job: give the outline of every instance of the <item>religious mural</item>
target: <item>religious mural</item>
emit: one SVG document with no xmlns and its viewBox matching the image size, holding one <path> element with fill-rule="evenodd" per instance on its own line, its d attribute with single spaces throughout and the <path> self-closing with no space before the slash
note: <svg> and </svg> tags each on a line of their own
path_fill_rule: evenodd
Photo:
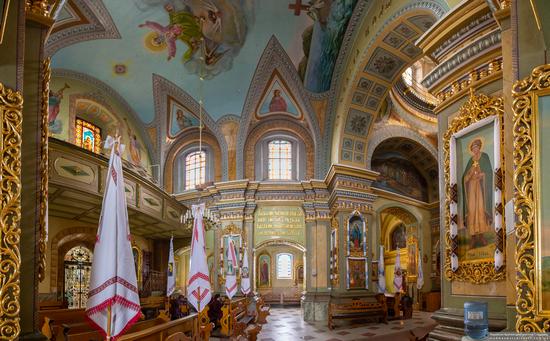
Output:
<svg viewBox="0 0 550 341">
<path fill-rule="evenodd" d="M 372 186 L 423 201 L 428 202 L 428 192 L 427 183 L 425 179 L 411 162 L 399 155 L 395 154 L 388 154 L 381 157 L 378 157 L 372 161 L 372 169 L 380 174 Z"/>
<path fill-rule="evenodd" d="M 493 257 L 495 246 L 495 232 L 493 227 L 494 205 L 493 195 L 494 191 L 493 170 L 494 160 L 494 130 L 493 125 L 489 124 L 474 130 L 456 139 L 456 164 L 458 192 L 458 240 L 459 244 L 458 255 L 461 260 L 469 260 L 484 259 Z"/>
<path fill-rule="evenodd" d="M 261 287 L 270 287 L 271 285 L 271 281 L 270 277 L 271 271 L 271 259 L 269 255 L 267 254 L 263 254 L 258 257 L 258 266 L 257 270 L 258 276 L 258 286 Z"/>
<path fill-rule="evenodd" d="M 366 248 L 366 241 L 364 221 L 358 216 L 355 216 L 350 219 L 349 223 L 348 232 L 348 245 L 349 243 L 348 251 L 349 255 L 356 256 L 365 256 Z"/>
<path fill-rule="evenodd" d="M 347 274 L 348 278 L 347 289 L 367 289 L 367 266 L 366 259 L 362 258 L 348 258 L 348 263 Z"/>
<path fill-rule="evenodd" d="M 405 248 L 407 243 L 406 232 L 406 228 L 404 224 L 400 223 L 398 226 L 393 229 L 390 235 L 390 238 L 391 246 L 390 250 L 395 250 Z"/>
<path fill-rule="evenodd" d="M 266 114 L 271 113 L 287 113 L 297 118 L 302 117 L 296 105 L 291 97 L 287 93 L 284 88 L 278 80 L 275 80 L 264 95 L 259 108 L 258 113 L 260 117 Z"/>
<path fill-rule="evenodd" d="M 231 68 L 234 57 L 238 54 L 244 43 L 253 19 L 253 1 L 247 0 L 188 0 L 165 1 L 163 5 L 166 15 L 165 21 L 159 22 L 147 20 L 138 27 L 149 30 L 144 39 L 145 47 L 154 52 L 166 51 L 168 62 L 179 54 L 185 67 L 190 73 L 199 74 L 207 79 Z M 204 62 L 200 58 L 204 58 Z"/>
<path fill-rule="evenodd" d="M 70 87 L 66 82 L 59 90 L 55 91 L 51 89 L 49 90 L 48 111 L 48 120 L 49 130 L 50 134 L 58 134 L 62 132 L 63 126 L 62 120 L 58 119 L 58 116 L 60 112 L 60 106 L 64 95 L 64 91 Z"/>
<path fill-rule="evenodd" d="M 199 127 L 199 119 L 181 104 L 169 97 L 169 103 L 168 107 L 170 111 L 169 114 L 170 119 L 169 122 L 169 135 L 173 137 L 177 135 L 180 132 L 188 128 L 195 127 Z"/>
<path fill-rule="evenodd" d="M 307 6 L 301 5 L 301 1 L 297 1 L 294 7 L 298 14 L 300 8 L 307 10 L 307 13 L 314 21 L 313 25 L 305 30 L 302 35 L 303 39 L 304 56 L 299 66 L 299 71 L 302 78 L 307 89 L 316 92 L 322 92 L 327 91 L 330 87 L 333 72 L 347 26 L 357 2 L 357 0 L 314 0 L 308 2 Z"/>
</svg>

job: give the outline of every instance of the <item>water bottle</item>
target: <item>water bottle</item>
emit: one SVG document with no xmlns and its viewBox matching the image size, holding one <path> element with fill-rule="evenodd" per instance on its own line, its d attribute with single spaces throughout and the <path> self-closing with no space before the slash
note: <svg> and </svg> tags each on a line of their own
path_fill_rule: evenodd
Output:
<svg viewBox="0 0 550 341">
<path fill-rule="evenodd" d="M 488 327 L 488 306 L 487 302 L 464 302 L 464 326 L 465 334 L 472 339 L 479 340 L 487 337 L 489 332 Z"/>
</svg>

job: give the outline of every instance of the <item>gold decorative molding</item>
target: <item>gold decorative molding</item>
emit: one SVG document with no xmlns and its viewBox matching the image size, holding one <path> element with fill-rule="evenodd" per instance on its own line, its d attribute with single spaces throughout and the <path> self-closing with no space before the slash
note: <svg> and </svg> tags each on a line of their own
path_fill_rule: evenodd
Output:
<svg viewBox="0 0 550 341">
<path fill-rule="evenodd" d="M 516 217 L 516 287 L 517 294 L 516 307 L 517 312 L 516 331 L 521 332 L 548 332 L 550 328 L 550 319 L 549 312 L 540 310 L 540 291 L 542 287 L 536 283 L 541 279 L 541 263 L 537 253 L 538 240 L 537 236 L 540 232 L 538 225 L 540 209 L 535 206 L 540 199 L 539 192 L 539 177 L 537 167 L 537 156 L 539 152 L 537 144 L 538 108 L 538 96 L 550 96 L 550 63 L 538 67 L 533 70 L 530 76 L 515 83 L 512 91 L 513 95 L 514 127 L 513 126 L 514 146 L 513 154 L 514 160 L 514 210 Z"/>
<path fill-rule="evenodd" d="M 38 278 L 40 282 L 44 281 L 47 263 L 46 257 L 47 249 L 48 227 L 48 181 L 49 177 L 48 139 L 48 112 L 49 90 L 49 86 L 51 75 L 51 58 L 47 58 L 42 63 L 42 82 L 41 115 L 41 147 L 40 170 L 40 176 L 41 180 L 40 187 L 39 220 L 39 248 L 38 271 Z"/>
<path fill-rule="evenodd" d="M 25 0 L 25 9 L 26 17 L 31 20 L 35 21 L 49 27 L 53 25 L 54 21 L 52 17 L 52 13 L 54 13 L 55 9 L 59 4 L 59 0 Z"/>
<path fill-rule="evenodd" d="M 500 167 L 498 175 L 503 179 L 503 171 L 504 161 L 502 152 L 504 148 L 503 143 L 503 99 L 499 97 L 492 97 L 482 94 L 475 95 L 472 88 L 470 90 L 470 98 L 461 106 L 459 114 L 449 125 L 448 129 L 444 136 L 444 152 L 445 158 L 444 163 L 445 185 L 445 241 L 446 245 L 445 250 L 444 273 L 447 280 L 467 281 L 476 284 L 481 284 L 493 281 L 503 280 L 505 276 L 505 264 L 496 271 L 494 259 L 490 258 L 468 261 L 459 261 L 458 266 L 454 272 L 451 266 L 451 256 L 457 252 L 458 246 L 458 237 L 451 238 L 451 222 L 458 219 L 456 213 L 451 217 L 450 206 L 452 202 L 456 203 L 457 189 L 456 183 L 451 189 L 450 166 L 450 144 L 453 135 L 470 126 L 490 116 L 497 116 L 500 127 L 500 143 L 501 147 L 500 158 Z M 505 229 L 501 228 L 497 233 L 496 247 L 504 253 Z M 499 187 L 504 194 L 503 181 L 499 181 Z"/>
<path fill-rule="evenodd" d="M 0 269 L 0 317 L 0 339 L 16 339 L 20 332 L 20 288 L 19 281 L 21 261 L 19 247 L 21 232 L 20 228 L 21 208 L 20 198 L 21 192 L 21 142 L 23 97 L 20 93 L 6 87 L 0 83 L 0 113 L 1 123 L 0 138 L 1 144 L 0 149 L 2 166 L 0 172 L 0 214 Z"/>
<path fill-rule="evenodd" d="M 488 61 L 472 70 L 468 71 L 461 77 L 457 80 L 453 82 L 447 87 L 436 93 L 435 96 L 439 102 L 435 110 L 437 112 L 439 112 L 450 105 L 458 98 L 466 94 L 467 91 L 472 88 L 477 88 L 486 84 L 489 82 L 502 77 L 502 57 L 498 57 Z"/>
</svg>

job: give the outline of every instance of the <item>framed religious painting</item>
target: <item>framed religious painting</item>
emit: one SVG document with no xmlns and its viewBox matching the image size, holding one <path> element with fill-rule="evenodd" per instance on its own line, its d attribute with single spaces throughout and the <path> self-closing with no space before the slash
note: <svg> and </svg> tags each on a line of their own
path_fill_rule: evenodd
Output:
<svg viewBox="0 0 550 341">
<path fill-rule="evenodd" d="M 368 289 L 368 266 L 366 258 L 360 258 L 348 257 L 347 262 L 347 290 L 356 289 Z"/>
<path fill-rule="evenodd" d="M 516 264 L 517 308 L 518 316 L 515 329 L 520 332 L 549 332 L 550 328 L 550 171 L 550 81 L 550 65 L 543 65 L 534 69 L 529 77 L 514 84 L 513 93 L 514 126 L 513 130 L 514 140 L 514 210 L 516 214 L 515 228 L 517 241 L 516 252 Z"/>
<path fill-rule="evenodd" d="M 237 264 L 240 264 L 241 260 L 241 255 L 243 248 L 244 232 L 234 224 L 229 224 L 221 231 L 220 244 L 220 272 L 218 275 L 218 284 L 222 287 L 225 283 L 225 277 L 227 272 L 230 271 L 228 259 L 229 259 L 229 241 L 232 240 L 235 247 L 236 248 L 235 253 L 237 260 Z M 240 281 L 240 274 L 237 270 L 237 281 Z"/>
<path fill-rule="evenodd" d="M 257 263 L 257 282 L 259 288 L 271 288 L 271 259 L 270 254 L 264 253 L 259 255 Z"/>
<path fill-rule="evenodd" d="M 371 268 L 371 279 L 373 282 L 377 282 L 378 280 L 378 261 L 372 261 Z"/>
<path fill-rule="evenodd" d="M 504 182 L 504 160 L 502 151 L 503 137 L 503 98 L 497 98 L 471 92 L 469 99 L 460 109 L 458 114 L 450 123 L 444 138 L 446 199 L 445 204 L 446 248 L 445 275 L 448 280 L 465 281 L 478 284 L 505 279 L 504 258 L 504 243 L 505 237 L 503 204 Z"/>
<path fill-rule="evenodd" d="M 355 257 L 366 257 L 367 252 L 366 241 L 366 222 L 362 215 L 358 211 L 354 211 L 349 218 L 347 224 L 347 232 L 348 256 Z"/>
</svg>

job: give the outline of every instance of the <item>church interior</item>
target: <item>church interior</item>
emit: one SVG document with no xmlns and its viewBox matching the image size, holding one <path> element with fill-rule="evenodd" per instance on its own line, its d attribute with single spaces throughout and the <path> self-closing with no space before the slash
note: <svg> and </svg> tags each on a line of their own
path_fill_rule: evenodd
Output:
<svg viewBox="0 0 550 341">
<path fill-rule="evenodd" d="M 550 42 L 550 2 L 541 0 L 0 0 L 0 340 L 45 340 L 455 340 L 493 333 L 549 333 L 550 327 L 550 242 L 550 173 L 544 170 L 550 161 L 550 65 L 547 60 L 547 46 Z M 136 317 L 119 334 L 109 333 L 118 327 L 114 306 L 133 307 L 128 301 L 114 299 L 106 311 L 107 333 L 86 321 L 92 316 L 89 302 L 96 293 L 93 276 L 121 267 L 133 274 L 135 284 L 114 280 L 139 294 Z M 131 249 L 130 263 L 118 264 L 122 251 L 101 255 L 99 247 L 108 211 L 124 219 L 129 239 L 120 243 Z M 115 160 L 119 160 L 124 184 L 116 202 L 106 199 L 117 178 Z M 210 291 L 190 291 L 199 264 L 207 271 L 199 272 Z"/>
</svg>

